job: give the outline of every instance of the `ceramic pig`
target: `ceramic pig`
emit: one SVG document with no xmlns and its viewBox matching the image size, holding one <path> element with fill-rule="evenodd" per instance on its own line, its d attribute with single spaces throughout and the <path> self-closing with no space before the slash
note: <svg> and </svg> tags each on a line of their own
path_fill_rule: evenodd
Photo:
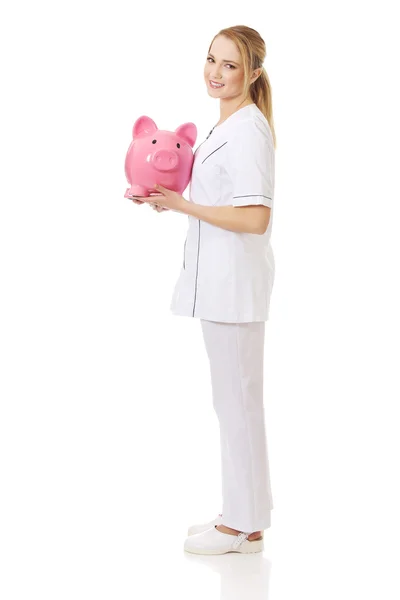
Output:
<svg viewBox="0 0 400 600">
<path fill-rule="evenodd" d="M 128 149 L 125 161 L 125 175 L 130 186 L 126 191 L 124 197 L 137 196 L 147 197 L 152 193 L 161 193 L 152 187 L 157 184 L 182 194 L 190 181 L 194 155 L 192 149 L 197 139 L 197 129 L 194 123 L 189 122 L 181 125 L 174 131 L 160 130 L 151 118 L 145 115 L 140 117 L 135 121 L 132 134 L 133 139 Z"/>
</svg>

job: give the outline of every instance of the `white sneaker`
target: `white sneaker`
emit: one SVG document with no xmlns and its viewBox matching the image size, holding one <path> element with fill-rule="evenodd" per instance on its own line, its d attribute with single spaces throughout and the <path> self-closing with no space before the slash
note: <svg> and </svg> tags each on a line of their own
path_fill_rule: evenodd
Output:
<svg viewBox="0 0 400 600">
<path fill-rule="evenodd" d="M 211 521 L 204 524 L 200 524 L 192 525 L 188 530 L 188 536 L 194 535 L 205 531 L 216 525 L 221 525 L 222 523 L 222 514 L 219 514 L 215 519 Z"/>
</svg>

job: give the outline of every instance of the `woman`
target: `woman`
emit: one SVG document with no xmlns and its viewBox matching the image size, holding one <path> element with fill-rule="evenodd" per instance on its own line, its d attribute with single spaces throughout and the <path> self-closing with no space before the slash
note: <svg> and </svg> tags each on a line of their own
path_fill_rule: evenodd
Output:
<svg viewBox="0 0 400 600">
<path fill-rule="evenodd" d="M 272 499 L 265 430 L 263 398 L 263 366 L 265 323 L 269 316 L 269 307 L 275 272 L 274 257 L 270 243 L 274 190 L 274 165 L 275 135 L 273 126 L 270 84 L 263 63 L 266 54 L 264 41 L 255 30 L 245 26 L 235 26 L 220 31 L 211 42 L 204 70 L 204 77 L 209 95 L 220 99 L 220 120 L 195 152 L 190 189 L 190 201 L 162 186 L 155 186 L 161 194 L 156 197 L 137 199 L 138 203 L 147 202 L 158 211 L 173 210 L 189 215 L 189 224 L 181 270 L 173 294 L 171 310 L 177 315 L 199 318 L 210 364 L 213 400 L 220 427 L 223 510 L 213 521 L 190 527 L 184 547 L 186 551 L 203 554 L 221 554 L 232 551 L 247 553 L 263 550 L 263 531 L 271 525 Z"/>
</svg>

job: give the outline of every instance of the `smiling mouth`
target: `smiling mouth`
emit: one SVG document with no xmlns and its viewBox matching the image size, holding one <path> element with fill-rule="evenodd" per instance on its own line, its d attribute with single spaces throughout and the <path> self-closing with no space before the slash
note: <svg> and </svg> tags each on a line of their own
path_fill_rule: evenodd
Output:
<svg viewBox="0 0 400 600">
<path fill-rule="evenodd" d="M 219 84 L 213 81 L 214 80 L 209 80 L 209 83 L 211 87 L 216 89 L 222 87 L 224 87 L 224 84 Z"/>
</svg>

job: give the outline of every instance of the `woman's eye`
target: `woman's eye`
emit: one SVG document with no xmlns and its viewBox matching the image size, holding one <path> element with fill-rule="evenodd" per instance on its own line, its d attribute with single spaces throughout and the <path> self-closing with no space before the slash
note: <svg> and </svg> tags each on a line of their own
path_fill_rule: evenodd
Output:
<svg viewBox="0 0 400 600">
<path fill-rule="evenodd" d="M 232 67 L 232 69 L 233 69 L 237 68 L 233 65 L 229 63 L 228 62 L 226 66 Z M 210 57 L 208 57 L 207 60 L 210 60 L 214 62 L 212 58 Z"/>
</svg>

